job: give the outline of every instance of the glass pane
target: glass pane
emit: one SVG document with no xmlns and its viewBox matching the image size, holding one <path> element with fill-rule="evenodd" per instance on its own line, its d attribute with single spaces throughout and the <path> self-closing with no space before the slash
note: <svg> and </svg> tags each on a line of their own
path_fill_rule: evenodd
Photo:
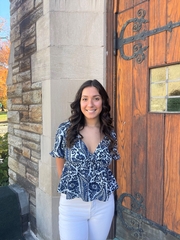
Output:
<svg viewBox="0 0 180 240">
<path fill-rule="evenodd" d="M 151 98 L 150 107 L 150 111 L 156 111 L 154 112 L 159 111 L 157 112 L 162 111 L 160 112 L 164 111 L 162 112 L 166 111 L 166 101 L 165 97 L 164 99 L 158 98 L 160 99 L 154 98 L 152 100 Z"/>
<path fill-rule="evenodd" d="M 180 96 L 180 82 L 170 82 L 168 85 L 168 95 L 171 96 Z"/>
<path fill-rule="evenodd" d="M 166 83 L 154 83 L 156 84 L 151 84 L 151 97 L 164 96 L 165 98 L 166 94 Z"/>
<path fill-rule="evenodd" d="M 155 112 L 180 112 L 180 64 L 174 64 L 176 65 L 171 65 L 163 67 L 152 69 L 150 69 L 150 111 Z"/>
<path fill-rule="evenodd" d="M 151 69 L 151 73 L 150 71 L 151 75 L 151 82 L 155 82 L 164 81 L 166 80 L 166 69 L 167 69 L 166 67 L 162 67 L 162 68 Z"/>
<path fill-rule="evenodd" d="M 169 75 L 168 79 L 171 80 L 176 80 L 180 79 L 180 64 L 176 65 L 173 65 L 168 67 L 169 71 Z"/>
<path fill-rule="evenodd" d="M 180 98 L 169 98 L 167 101 L 167 111 L 180 111 Z"/>
</svg>

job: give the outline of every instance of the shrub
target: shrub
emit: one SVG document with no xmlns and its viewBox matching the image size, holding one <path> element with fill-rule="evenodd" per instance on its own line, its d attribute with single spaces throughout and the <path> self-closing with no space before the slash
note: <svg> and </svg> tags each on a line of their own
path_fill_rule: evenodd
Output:
<svg viewBox="0 0 180 240">
<path fill-rule="evenodd" d="M 0 186 L 4 186 L 8 185 L 9 181 L 8 180 L 8 133 L 7 133 L 2 136 L 0 136 L 0 158 L 4 162 L 0 163 Z"/>
</svg>

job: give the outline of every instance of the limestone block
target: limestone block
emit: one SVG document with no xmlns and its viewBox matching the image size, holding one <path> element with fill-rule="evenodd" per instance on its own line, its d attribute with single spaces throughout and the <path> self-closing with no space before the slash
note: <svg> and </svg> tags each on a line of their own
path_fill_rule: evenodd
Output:
<svg viewBox="0 0 180 240">
<path fill-rule="evenodd" d="M 26 170 L 24 165 L 20 163 L 13 159 L 14 158 L 9 157 L 8 160 L 8 165 L 10 169 L 16 173 L 18 173 L 20 176 L 25 177 Z"/>
<path fill-rule="evenodd" d="M 36 27 L 35 23 L 31 25 L 27 28 L 23 30 L 25 31 L 21 32 L 21 39 L 23 42 L 29 39 L 30 39 L 35 36 L 36 32 Z"/>
<path fill-rule="evenodd" d="M 44 81 L 42 87 L 42 95 L 47 97 L 43 99 L 43 105 L 42 103 L 43 111 L 43 135 L 47 136 L 51 138 L 52 133 L 52 129 L 50 128 L 53 128 L 53 134 L 55 134 L 55 130 L 56 132 L 58 126 L 61 121 L 65 121 L 68 117 L 70 113 L 69 102 L 70 102 L 69 93 L 70 92 L 71 92 L 72 85 L 67 85 L 68 81 L 67 79 L 61 79 L 58 81 L 54 81 L 53 79 L 50 83 L 50 81 Z"/>
<path fill-rule="evenodd" d="M 39 90 L 35 90 L 27 92 L 24 92 L 23 95 L 23 104 L 29 104 L 27 105 L 33 104 L 37 104 L 41 103 L 42 97 L 42 93 L 40 88 Z"/>
<path fill-rule="evenodd" d="M 11 99 L 7 99 L 7 107 L 10 112 L 12 109 L 12 100 Z"/>
<path fill-rule="evenodd" d="M 32 37 L 27 39 L 24 43 L 24 47 L 26 48 L 30 48 L 34 50 L 35 52 L 36 48 L 36 37 L 34 36 Z M 27 49 L 26 51 L 23 53 L 27 53 Z"/>
<path fill-rule="evenodd" d="M 78 46 L 97 46 L 101 47 L 105 46 L 105 28 L 104 30 L 105 22 L 105 14 L 104 14 L 97 12 L 61 12 L 62 13 L 56 12 L 52 12 L 50 15 L 50 21 L 52 26 L 55 26 L 50 28 L 51 32 L 51 45 L 59 46 L 63 45 L 67 46 L 68 45 L 74 46 L 76 48 Z M 57 24 L 58 21 L 61 24 Z"/>
<path fill-rule="evenodd" d="M 31 89 L 31 80 L 27 81 L 24 81 L 22 87 L 23 92 L 30 91 Z"/>
<path fill-rule="evenodd" d="M 16 67 L 12 69 L 12 73 L 15 74 L 19 73 L 20 68 L 19 67 L 18 65 L 17 67 Z M 14 50 L 14 58 L 16 56 L 16 52 Z M 20 55 L 20 52 L 19 53 Z M 22 56 L 22 55 L 21 54 L 21 56 Z"/>
<path fill-rule="evenodd" d="M 21 111 L 20 114 L 20 122 L 28 122 L 29 120 L 29 112 L 27 111 Z"/>
<path fill-rule="evenodd" d="M 40 149 L 40 144 L 38 144 L 29 140 L 22 139 L 24 140 L 22 140 L 23 146 L 24 146 L 28 148 L 32 149 L 36 151 L 40 151 L 41 147 Z"/>
<path fill-rule="evenodd" d="M 31 152 L 31 156 L 34 158 L 39 159 L 41 159 L 41 152 L 37 152 L 32 150 Z"/>
<path fill-rule="evenodd" d="M 37 82 L 47 80 L 51 79 L 50 78 L 50 65 L 51 67 L 50 60 L 50 50 L 51 49 L 47 48 L 46 49 L 39 51 L 35 53 L 31 56 L 31 64 L 32 78 L 32 82 Z M 46 58 L 46 62 L 45 60 Z"/>
<path fill-rule="evenodd" d="M 58 205 L 59 199 L 58 197 L 52 198 L 52 196 L 44 192 L 43 191 L 42 189 L 38 188 L 36 188 L 36 212 L 37 222 L 38 236 L 37 234 L 38 239 L 48 239 L 59 240 L 58 221 Z M 46 219 L 46 224 L 44 224 L 44 220 Z M 53 224 L 53 228 L 52 230 L 52 226 Z"/>
<path fill-rule="evenodd" d="M 38 171 L 38 164 L 34 162 L 33 162 L 30 160 L 27 161 L 27 166 L 31 169 L 35 171 Z"/>
<path fill-rule="evenodd" d="M 44 15 L 40 18 L 38 20 L 36 24 L 37 40 L 37 51 L 39 51 L 45 48 L 48 48 L 51 44 L 52 35 L 51 37 L 50 35 L 51 31 L 50 30 L 50 15 L 49 13 L 45 15 Z M 53 29 L 55 30 L 54 27 Z M 44 37 L 45 36 L 47 37 Z"/>
<path fill-rule="evenodd" d="M 7 95 L 8 93 L 8 98 L 14 97 L 12 98 L 17 97 L 21 97 L 22 95 L 22 83 L 16 83 L 18 84 L 9 85 L 8 88 Z"/>
<path fill-rule="evenodd" d="M 17 24 L 18 20 L 18 17 L 17 12 L 13 12 L 15 13 L 11 14 L 11 28 L 13 28 L 17 25 L 19 24 Z"/>
<path fill-rule="evenodd" d="M 52 216 L 53 216 L 52 220 L 54 224 L 52 225 L 53 239 L 58 240 L 59 240 L 59 228 L 58 224 L 59 220 L 58 221 L 59 217 L 58 213 L 59 205 L 59 198 L 60 194 L 58 194 L 57 198 L 55 195 L 52 199 Z"/>
<path fill-rule="evenodd" d="M 16 48 L 16 47 L 21 45 L 21 39 L 16 39 L 18 40 L 15 40 L 13 44 L 14 44 L 14 48 Z M 14 68 L 17 64 L 18 65 L 20 64 L 18 62 L 14 62 L 13 65 Z"/>
<path fill-rule="evenodd" d="M 51 138 L 44 135 L 42 135 L 41 140 L 42 149 L 41 150 L 41 162 L 46 164 L 50 164 L 51 163 L 54 168 L 56 166 L 56 162 L 55 159 L 54 159 L 49 155 L 51 154 L 49 154 L 53 147 L 54 143 L 55 136 L 54 134 L 51 140 Z"/>
<path fill-rule="evenodd" d="M 8 133 L 13 135 L 14 133 L 14 129 L 19 129 L 19 124 L 12 123 L 8 122 Z"/>
<path fill-rule="evenodd" d="M 23 2 L 23 4 L 20 4 L 22 5 L 18 8 L 17 12 L 18 20 L 19 22 L 22 18 L 22 17 L 28 14 L 30 14 L 30 13 L 34 8 L 34 0 L 30 0 Z"/>
<path fill-rule="evenodd" d="M 21 6 L 22 2 L 23 1 L 15 0 L 11 2 L 10 9 L 13 14 L 20 6 Z"/>
<path fill-rule="evenodd" d="M 34 82 L 36 83 L 32 83 L 31 88 L 31 89 L 35 90 L 33 89 L 42 89 L 42 82 Z"/>
<path fill-rule="evenodd" d="M 44 1 L 42 0 L 35 0 L 35 7 L 36 7 L 42 3 Z"/>
<path fill-rule="evenodd" d="M 39 159 L 35 159 L 37 158 L 31 156 L 31 158 L 30 158 L 33 162 L 38 163 L 39 161 Z"/>
<path fill-rule="evenodd" d="M 70 0 L 55 0 L 47 1 L 49 0 L 44 0 L 44 13 L 55 10 L 57 11 L 76 12 L 87 12 L 91 11 L 96 12 L 105 12 L 105 5 L 106 1 L 104 0 L 78 0 L 74 1 Z"/>
<path fill-rule="evenodd" d="M 12 82 L 13 84 L 17 83 L 17 75 L 18 74 L 12 76 Z M 12 69 L 11 72 L 12 74 Z"/>
<path fill-rule="evenodd" d="M 21 150 L 22 148 L 22 139 L 19 137 L 12 135 L 9 133 L 8 136 L 8 143 L 13 146 L 16 147 L 20 148 Z"/>
<path fill-rule="evenodd" d="M 50 195 L 57 196 L 60 194 L 58 192 L 57 194 L 57 189 L 59 181 L 59 177 L 58 177 L 56 165 L 55 167 L 51 167 L 50 165 L 51 161 L 49 164 L 45 164 L 41 161 L 39 161 L 39 188 L 43 190 L 43 192 L 44 192 Z M 51 181 L 47 181 L 47 175 L 50 180 L 51 178 Z"/>
<path fill-rule="evenodd" d="M 59 192 L 58 194 L 57 189 L 59 183 L 59 179 L 57 171 L 57 167 L 55 166 L 56 167 L 52 167 L 52 181 L 51 179 L 52 183 L 52 192 L 53 196 L 59 196 Z"/>
<path fill-rule="evenodd" d="M 17 111 L 8 111 L 7 114 L 8 122 L 13 123 L 19 123 L 19 112 Z"/>
<path fill-rule="evenodd" d="M 9 168 L 8 170 L 8 174 L 11 180 L 12 179 L 14 179 L 12 180 L 16 182 L 17 180 L 17 173 L 16 173 Z"/>
<path fill-rule="evenodd" d="M 26 82 L 31 80 L 31 75 L 29 74 L 31 74 L 30 70 L 28 70 L 23 72 L 22 72 L 18 74 L 17 75 L 17 82 Z"/>
<path fill-rule="evenodd" d="M 24 48 L 21 47 L 23 46 L 17 46 L 14 51 L 14 53 L 15 61 L 16 61 L 22 58 L 24 54 Z M 15 74 L 15 71 L 12 72 Z M 15 68 L 18 69 L 19 71 L 19 68 Z"/>
<path fill-rule="evenodd" d="M 29 41 L 26 41 L 24 44 L 24 46 L 23 51 L 24 55 L 29 55 L 36 51 L 36 42 L 34 37 L 33 39 L 29 39 Z M 29 44 L 31 40 L 33 40 L 35 41 L 31 44 Z"/>
<path fill-rule="evenodd" d="M 10 178 L 9 179 L 9 184 L 12 185 L 16 183 L 16 180 L 14 180 Z"/>
<path fill-rule="evenodd" d="M 30 57 L 27 57 L 27 58 L 20 61 L 19 63 L 19 67 L 21 72 L 28 70 L 31 68 L 31 62 Z"/>
<path fill-rule="evenodd" d="M 10 99 L 11 103 L 11 104 L 15 105 L 13 104 L 22 104 L 22 98 L 21 97 L 18 97 Z M 8 105 L 8 110 L 11 110 L 11 107 L 10 109 Z"/>
<path fill-rule="evenodd" d="M 37 143 L 41 142 L 40 141 L 40 135 L 38 134 L 28 132 L 17 129 L 14 129 L 14 132 L 17 137 L 23 138 L 27 140 L 33 141 Z"/>
<path fill-rule="evenodd" d="M 80 79 L 78 78 L 85 79 L 96 79 L 101 80 L 104 76 L 105 78 L 105 73 L 104 69 L 105 61 L 104 57 L 105 51 L 104 47 L 95 47 L 75 46 L 77 47 L 71 46 L 62 46 L 58 47 L 51 47 L 51 79 L 55 80 L 64 79 Z"/>
<path fill-rule="evenodd" d="M 39 187 L 41 190 L 49 195 L 53 194 L 52 193 L 52 189 L 53 185 L 52 185 L 51 181 L 47 181 L 47 175 L 50 180 L 52 177 L 52 170 L 50 164 L 45 164 L 41 162 L 43 161 L 39 161 Z"/>
<path fill-rule="evenodd" d="M 13 22 L 17 20 L 13 19 L 15 17 L 11 16 L 11 20 L 12 22 L 11 26 L 11 30 L 10 35 L 11 42 L 14 42 L 15 40 L 20 38 L 20 28 L 19 24 L 14 26 L 12 26 L 13 25 L 14 25 Z"/>
<path fill-rule="evenodd" d="M 43 15 L 43 10 L 42 6 L 43 5 L 39 6 L 32 12 L 28 15 L 20 22 L 20 27 L 22 33 L 24 30 L 29 28 L 32 24 L 36 23 L 39 18 Z"/>
<path fill-rule="evenodd" d="M 28 173 L 37 178 L 38 178 L 39 174 L 38 172 L 28 167 L 27 168 L 26 170 L 27 172 Z"/>
<path fill-rule="evenodd" d="M 22 149 L 22 153 L 24 157 L 29 158 L 30 158 L 31 154 L 31 153 L 30 149 L 23 146 Z"/>
<path fill-rule="evenodd" d="M 28 110 L 28 106 L 27 105 L 23 105 L 15 104 L 14 106 L 13 104 L 11 110 L 14 111 L 27 111 Z"/>
<path fill-rule="evenodd" d="M 28 181 L 30 181 L 33 185 L 38 186 L 38 177 L 36 177 L 31 174 L 27 172 L 26 175 L 26 179 L 27 177 Z"/>
<path fill-rule="evenodd" d="M 17 158 L 21 163 L 26 164 L 26 159 L 23 163 L 23 161 L 20 161 L 20 158 L 23 156 L 21 155 L 22 153 L 22 149 L 21 149 L 17 147 L 13 147 L 13 154 L 14 152 L 13 157 L 11 154 L 11 157 Z M 17 155 L 17 154 L 21 156 L 19 159 Z"/>
<path fill-rule="evenodd" d="M 37 122 L 42 122 L 42 105 L 31 105 L 29 108 L 29 118 L 30 122 L 34 122 L 39 123 Z M 38 125 L 37 124 L 38 128 L 38 132 L 41 132 L 42 134 L 42 126 Z"/>
<path fill-rule="evenodd" d="M 42 125 L 41 124 L 33 123 L 22 123 L 21 122 L 20 127 L 19 129 L 30 132 L 32 132 L 40 134 L 42 133 Z"/>
</svg>

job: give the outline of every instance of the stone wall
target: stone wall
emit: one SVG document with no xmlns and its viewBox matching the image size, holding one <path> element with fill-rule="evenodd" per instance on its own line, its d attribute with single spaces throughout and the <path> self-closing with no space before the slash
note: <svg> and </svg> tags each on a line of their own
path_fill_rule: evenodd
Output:
<svg viewBox="0 0 180 240">
<path fill-rule="evenodd" d="M 30 220 L 33 231 L 36 232 L 36 215 L 35 211 L 36 203 L 36 186 L 38 186 L 38 163 L 41 157 L 41 151 L 42 119 L 42 84 L 37 79 L 37 82 L 32 82 L 31 65 L 31 57 L 34 52 L 36 52 L 36 23 L 43 13 L 43 6 L 41 0 L 11 0 L 10 15 L 11 13 L 11 33 L 10 37 L 11 43 L 11 54 L 9 62 L 8 91 L 8 126 L 9 158 L 8 162 L 9 166 L 9 178 L 10 184 L 17 183 L 21 185 L 30 195 Z"/>
<path fill-rule="evenodd" d="M 55 159 L 48 154 L 52 150 L 55 135 L 58 125 L 69 117 L 70 111 L 70 102 L 73 101 L 76 91 L 83 82 L 88 79 L 97 79 L 104 85 L 106 81 L 106 25 L 105 0 L 11 0 L 11 51 L 9 63 L 8 90 L 8 120 L 9 142 L 9 167 L 10 183 L 16 183 L 22 186 L 30 195 L 30 217 L 31 229 L 39 239 L 48 240 L 59 240 L 58 225 L 58 215 L 59 195 L 57 192 L 58 179 Z"/>
</svg>

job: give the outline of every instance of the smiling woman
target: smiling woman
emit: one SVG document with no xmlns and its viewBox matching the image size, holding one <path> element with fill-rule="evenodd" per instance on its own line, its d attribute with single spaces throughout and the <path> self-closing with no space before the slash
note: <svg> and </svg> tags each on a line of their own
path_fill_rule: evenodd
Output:
<svg viewBox="0 0 180 240">
<path fill-rule="evenodd" d="M 112 119 L 110 116 L 110 111 L 109 98 L 103 86 L 96 80 L 88 80 L 82 84 L 77 93 L 74 102 L 71 103 L 71 115 L 67 121 L 60 124 L 56 135 L 54 148 L 50 154 L 56 158 L 57 169 L 60 180 L 57 191 L 61 193 L 59 209 L 59 220 L 60 238 L 63 240 L 72 240 L 77 239 L 81 240 L 88 239 L 98 240 L 107 238 L 114 213 L 114 197 L 113 193 L 118 187 L 116 180 L 109 167 L 113 160 L 119 160 L 119 154 L 117 150 L 117 145 L 116 136 L 112 124 Z"/>
</svg>

